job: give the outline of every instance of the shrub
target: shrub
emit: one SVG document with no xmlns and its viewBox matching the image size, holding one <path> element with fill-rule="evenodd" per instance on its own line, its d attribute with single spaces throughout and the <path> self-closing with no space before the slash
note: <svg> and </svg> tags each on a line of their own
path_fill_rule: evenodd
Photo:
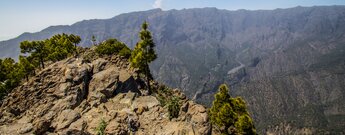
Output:
<svg viewBox="0 0 345 135">
<path fill-rule="evenodd" d="M 130 59 L 131 54 L 131 50 L 126 46 L 119 51 L 119 55 L 124 57 L 128 59 L 129 57 Z"/>
<path fill-rule="evenodd" d="M 107 124 L 104 120 L 105 119 L 101 119 L 101 120 L 96 129 L 97 135 L 105 135 L 105 131 Z"/>
<path fill-rule="evenodd" d="M 179 114 L 180 106 L 179 100 L 180 101 L 179 97 L 174 96 L 174 97 L 171 98 L 167 103 L 169 115 L 169 119 L 171 120 L 173 118 L 177 118 Z"/>
<path fill-rule="evenodd" d="M 156 97 L 160 103 L 162 107 L 163 106 L 164 107 L 170 99 L 171 98 L 173 94 L 171 89 L 170 89 L 164 85 L 160 85 L 157 89 L 156 91 L 154 88 L 153 92 L 155 93 Z"/>
<path fill-rule="evenodd" d="M 116 39 L 109 39 L 97 46 L 95 51 L 99 54 L 103 55 L 107 55 L 118 54 L 127 58 L 129 58 L 131 54 L 131 50 L 123 43 L 119 41 Z"/>
<path fill-rule="evenodd" d="M 9 93 L 9 92 L 20 84 L 21 80 L 24 76 L 24 72 L 21 69 L 21 65 L 17 63 L 11 58 L 5 58 L 4 60 L 0 59 L 0 96 L 0 100 Z"/>
<path fill-rule="evenodd" d="M 7 92 L 5 87 L 4 84 L 3 85 L 1 81 L 0 83 L 0 100 L 2 100 L 5 95 L 6 97 Z"/>
<path fill-rule="evenodd" d="M 181 101 L 180 97 L 174 95 L 173 90 L 168 87 L 167 87 L 164 85 L 160 85 L 154 89 L 153 90 L 154 94 L 155 92 L 155 96 L 160 103 L 161 106 L 164 107 L 166 106 L 168 109 L 168 113 L 170 121 L 173 118 L 177 118 L 179 116 L 180 106 L 181 108 L 180 99 Z"/>
</svg>

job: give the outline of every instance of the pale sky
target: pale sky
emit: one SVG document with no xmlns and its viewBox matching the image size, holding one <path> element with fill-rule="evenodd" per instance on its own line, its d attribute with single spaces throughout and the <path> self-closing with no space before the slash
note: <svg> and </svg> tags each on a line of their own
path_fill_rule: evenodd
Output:
<svg viewBox="0 0 345 135">
<path fill-rule="evenodd" d="M 94 19 L 104 19 L 113 17 L 122 13 L 126 13 L 134 11 L 142 11 L 156 8 L 160 8 L 164 10 L 175 9 L 192 8 L 215 7 L 221 9 L 235 10 L 240 9 L 246 9 L 250 10 L 265 9 L 287 8 L 301 6 L 336 5 L 345 5 L 345 0 L 0 0 L 0 41 L 14 38 L 25 32 L 38 32 L 49 26 L 56 25 L 70 25 L 81 20 Z"/>
</svg>

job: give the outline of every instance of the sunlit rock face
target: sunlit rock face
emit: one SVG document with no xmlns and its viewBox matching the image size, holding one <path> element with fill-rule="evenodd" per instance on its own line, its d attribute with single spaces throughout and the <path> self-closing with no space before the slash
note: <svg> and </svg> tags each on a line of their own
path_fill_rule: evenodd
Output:
<svg viewBox="0 0 345 135">
<path fill-rule="evenodd" d="M 152 134 L 196 134 L 205 135 L 210 134 L 212 130 L 207 111 L 205 107 L 187 99 L 185 95 L 178 90 L 172 90 L 172 94 L 180 99 L 179 102 L 182 106 L 177 117 L 170 119 L 169 116 L 168 108 L 161 104 L 154 94 L 150 95 L 144 94 L 147 89 L 143 89 L 145 84 L 141 84 L 142 80 L 138 77 L 135 69 L 130 68 L 127 60 L 119 56 L 114 55 L 110 57 L 94 58 L 89 62 L 85 62 L 84 58 L 70 58 L 51 64 L 31 78 L 22 85 L 14 89 L 1 103 L 0 110 L 1 114 L 0 121 L 0 134 L 8 135 L 13 134 L 80 134 L 85 135 L 94 134 L 98 134 L 100 124 L 103 120 L 105 124 L 104 134 L 109 134 L 116 135 L 120 134 L 125 135 L 133 133 L 141 135 Z M 158 88 L 157 83 L 154 83 L 153 88 Z"/>
</svg>

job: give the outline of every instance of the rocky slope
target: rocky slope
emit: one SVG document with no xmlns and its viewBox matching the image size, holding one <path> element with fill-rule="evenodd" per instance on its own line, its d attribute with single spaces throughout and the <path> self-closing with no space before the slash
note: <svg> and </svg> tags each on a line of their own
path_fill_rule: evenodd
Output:
<svg viewBox="0 0 345 135">
<path fill-rule="evenodd" d="M 36 33 L 26 33 L 13 40 L 0 42 L 0 57 L 11 56 L 16 56 L 19 52 L 18 46 L 20 41 L 25 40 L 43 39 L 62 32 L 71 33 L 79 35 L 84 39 L 82 45 L 91 45 L 91 35 L 96 35 L 98 41 L 113 37 L 118 39 L 133 47 L 137 40 L 137 35 L 141 23 L 146 19 L 150 24 L 150 29 L 157 45 L 158 58 L 151 66 L 154 77 L 159 81 L 173 87 L 181 88 L 187 96 L 204 105 L 210 105 L 217 87 L 224 82 L 232 86 L 231 93 L 242 96 L 249 104 L 249 109 L 253 113 L 258 131 L 282 132 L 286 129 L 292 130 L 298 133 L 307 129 L 313 133 L 344 133 L 345 103 L 345 25 L 345 6 L 320 6 L 318 7 L 298 7 L 287 9 L 265 10 L 252 11 L 244 10 L 230 11 L 211 8 L 175 10 L 163 11 L 158 9 L 146 11 L 123 14 L 110 19 L 81 21 L 70 26 L 53 26 Z"/>
<path fill-rule="evenodd" d="M 102 57 L 89 60 L 82 58 L 69 58 L 65 60 L 54 63 L 41 71 L 27 82 L 18 87 L 3 100 L 0 109 L 0 134 L 4 135 L 21 134 L 80 134 L 96 134 L 97 128 L 103 120 L 106 123 L 105 134 L 129 134 L 130 130 L 138 134 L 207 134 L 211 133 L 211 128 L 206 110 L 203 106 L 187 100 L 185 95 L 176 90 L 173 91 L 175 95 L 180 97 L 182 106 L 179 117 L 169 120 L 168 115 L 167 108 L 162 107 L 160 103 L 155 96 L 146 94 L 142 80 L 138 78 L 134 71 L 130 69 L 127 61 L 117 56 L 110 57 Z"/>
</svg>

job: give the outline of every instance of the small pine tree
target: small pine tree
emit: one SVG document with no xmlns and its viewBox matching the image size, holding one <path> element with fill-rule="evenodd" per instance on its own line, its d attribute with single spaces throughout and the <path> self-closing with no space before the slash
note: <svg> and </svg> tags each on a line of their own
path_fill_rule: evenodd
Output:
<svg viewBox="0 0 345 135">
<path fill-rule="evenodd" d="M 6 73 L 5 75 L 5 69 L 3 63 L 2 65 L 3 61 L 4 60 L 0 59 L 0 82 L 4 81 L 6 79 L 5 77 Z"/>
<path fill-rule="evenodd" d="M 149 30 L 148 29 L 148 24 L 146 21 L 141 26 L 142 28 L 139 34 L 140 41 L 137 43 L 131 55 L 130 60 L 131 66 L 139 69 L 139 72 L 143 73 L 146 75 L 146 79 L 148 87 L 148 92 L 151 93 L 150 82 L 150 81 L 152 78 L 151 73 L 150 75 L 149 63 L 150 63 L 156 59 L 157 57 L 155 50 L 154 51 L 155 44 L 153 40 L 152 36 Z"/>
<path fill-rule="evenodd" d="M 44 59 L 48 56 L 49 52 L 49 50 L 47 46 L 46 46 L 44 41 L 24 41 L 20 43 L 21 53 L 30 53 L 30 56 L 34 58 L 37 58 L 40 64 L 41 68 L 45 68 L 44 61 Z"/>
<path fill-rule="evenodd" d="M 80 36 L 74 35 L 75 34 L 71 34 L 68 36 L 67 34 L 67 36 L 72 43 L 74 44 L 75 48 L 77 48 L 77 44 L 80 43 L 81 39 Z"/>
<path fill-rule="evenodd" d="M 77 47 L 77 44 L 80 43 L 81 39 L 80 36 L 75 35 L 71 34 L 68 36 L 67 36 L 70 42 L 72 42 L 74 45 L 75 54 L 77 54 L 75 56 L 77 57 L 79 55 Z"/>
<path fill-rule="evenodd" d="M 1 70 L 0 72 L 2 76 L 0 78 L 0 100 L 6 95 L 14 88 L 19 85 L 20 82 L 23 77 L 23 73 L 20 69 L 20 65 L 17 63 L 11 58 L 6 58 L 3 60 L 1 60 L 0 68 Z"/>
<path fill-rule="evenodd" d="M 245 103 L 243 99 L 239 97 L 233 98 L 230 97 L 228 88 L 225 84 L 221 84 L 223 85 L 220 85 L 218 93 L 215 94 L 215 99 L 212 104 L 212 106 L 209 113 L 210 114 L 211 122 L 214 125 L 219 129 L 221 133 L 225 135 L 238 134 L 247 134 L 249 135 L 256 134 L 256 131 L 252 120 L 247 110 Z"/>
<path fill-rule="evenodd" d="M 91 41 L 94 46 L 96 45 L 96 38 L 93 34 L 91 40 Z"/>
<path fill-rule="evenodd" d="M 61 35 L 59 34 L 55 35 L 49 39 L 45 40 L 45 43 L 48 49 L 49 49 L 49 53 L 47 57 L 50 60 L 54 61 L 58 61 L 66 58 L 76 52 L 76 55 L 77 57 L 76 46 L 80 41 L 81 40 L 80 37 L 72 34 L 70 36 L 64 33 Z"/>
<path fill-rule="evenodd" d="M 34 73 L 35 67 L 27 58 L 28 57 L 23 56 L 19 56 L 19 61 L 20 69 L 20 73 L 21 71 L 28 82 L 28 77 Z"/>
</svg>

